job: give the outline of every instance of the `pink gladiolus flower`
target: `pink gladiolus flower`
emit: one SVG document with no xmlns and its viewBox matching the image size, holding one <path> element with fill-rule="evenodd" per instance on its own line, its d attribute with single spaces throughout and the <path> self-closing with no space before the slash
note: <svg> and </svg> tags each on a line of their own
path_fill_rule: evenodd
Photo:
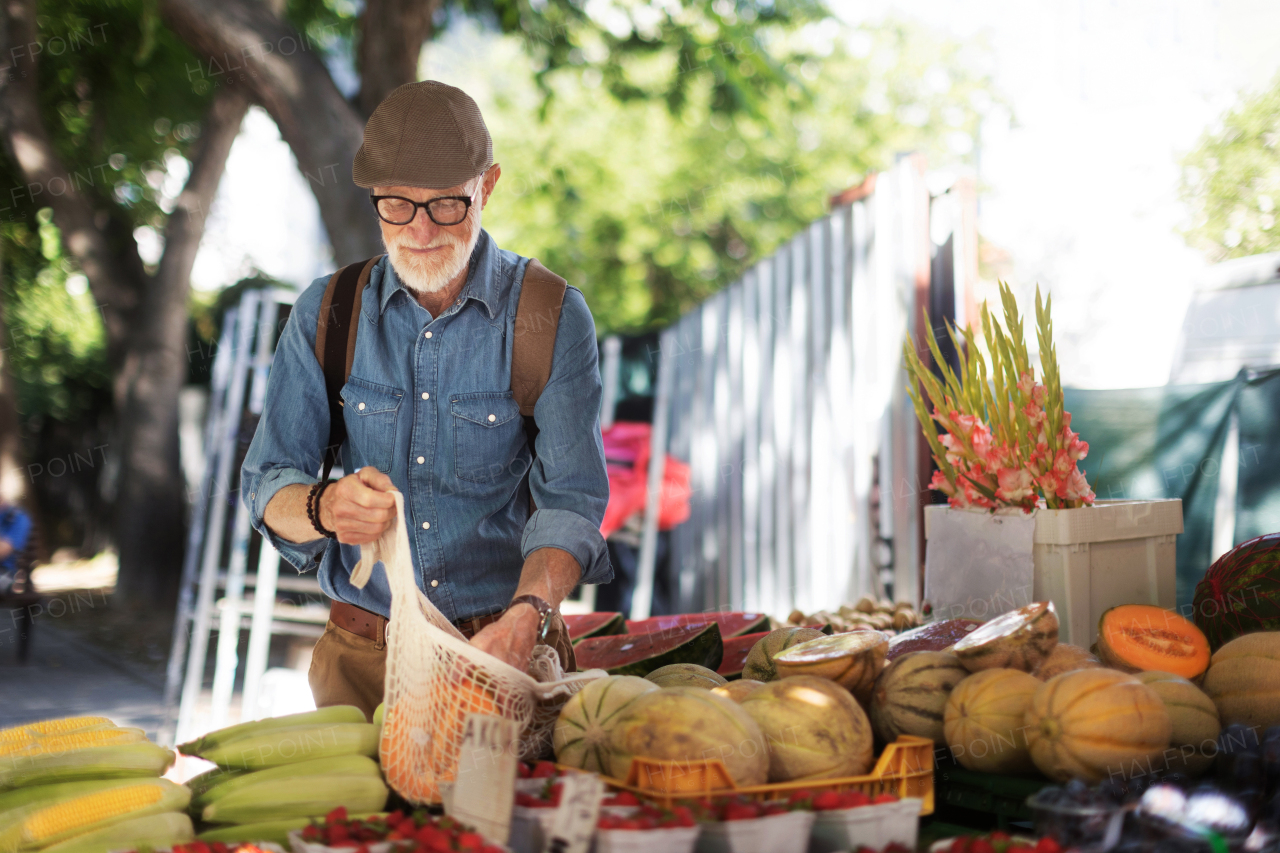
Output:
<svg viewBox="0 0 1280 853">
<path fill-rule="evenodd" d="M 949 496 L 955 496 L 956 490 L 941 471 L 934 471 L 933 476 L 929 484 L 929 488 L 938 490 Z"/>
<path fill-rule="evenodd" d="M 975 453 L 981 458 L 986 458 L 990 453 L 992 446 L 992 436 L 990 430 L 986 424 L 978 422 L 976 425 L 970 437 L 971 444 Z"/>
<path fill-rule="evenodd" d="M 976 416 L 952 412 L 951 415 L 958 430 L 955 430 L 963 440 L 968 441 L 972 432 L 981 422 Z"/>
<path fill-rule="evenodd" d="M 1031 394 L 1032 402 L 1038 407 L 1043 409 L 1047 398 L 1047 389 L 1044 385 L 1036 384 Z"/>
<path fill-rule="evenodd" d="M 1066 450 L 1059 450 L 1055 458 L 1053 467 L 1055 473 L 1061 477 L 1066 477 L 1074 468 L 1074 462 L 1068 454 Z"/>
<path fill-rule="evenodd" d="M 1005 468 L 998 472 L 999 487 L 996 492 L 998 498 L 1013 503 L 1018 503 L 1032 495 L 1032 487 L 1034 483 L 1031 473 L 1025 469 Z"/>
<path fill-rule="evenodd" d="M 1074 468 L 1067 479 L 1065 486 L 1063 497 L 1069 500 L 1080 500 L 1086 503 L 1092 503 L 1096 496 L 1088 484 L 1083 472 Z"/>
<path fill-rule="evenodd" d="M 1019 391 L 1025 396 L 1030 396 L 1035 386 L 1033 372 L 1027 371 L 1021 375 L 1017 384 Z"/>
<path fill-rule="evenodd" d="M 1036 482 L 1046 496 L 1051 495 L 1061 497 L 1059 493 L 1064 487 L 1065 479 L 1055 471 L 1051 470 L 1037 478 Z"/>
</svg>

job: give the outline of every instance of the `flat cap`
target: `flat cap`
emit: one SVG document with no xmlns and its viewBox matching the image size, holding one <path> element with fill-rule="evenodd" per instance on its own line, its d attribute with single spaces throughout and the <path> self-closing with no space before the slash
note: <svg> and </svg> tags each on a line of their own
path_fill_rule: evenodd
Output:
<svg viewBox="0 0 1280 853">
<path fill-rule="evenodd" d="M 479 109 L 474 100 L 460 89 L 437 81 L 427 80 L 400 85 L 376 107 L 366 124 L 363 141 L 354 158 L 353 181 L 357 186 L 366 187 L 402 185 L 442 189 L 465 183 L 485 171 L 493 162 L 492 141 Z"/>
</svg>

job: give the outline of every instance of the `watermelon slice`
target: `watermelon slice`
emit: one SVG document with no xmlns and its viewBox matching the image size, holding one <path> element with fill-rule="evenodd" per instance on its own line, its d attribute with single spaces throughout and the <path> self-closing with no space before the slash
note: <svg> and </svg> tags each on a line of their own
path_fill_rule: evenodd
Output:
<svg viewBox="0 0 1280 853">
<path fill-rule="evenodd" d="M 1213 651 L 1235 638 L 1247 633 L 1280 631 L 1280 533 L 1270 533 L 1241 543 L 1215 561 L 1194 589 L 1194 622 L 1206 636 Z"/>
<path fill-rule="evenodd" d="M 749 652 L 759 640 L 768 636 L 769 630 L 760 632 L 724 639 L 722 660 L 717 672 L 727 679 L 732 680 L 740 678 Z"/>
<path fill-rule="evenodd" d="M 663 632 L 637 635 L 624 634 L 620 635 L 585 638 L 575 645 L 575 657 L 580 671 L 597 668 L 607 670 L 610 674 L 644 676 L 661 667 L 678 663 L 697 664 L 714 670 L 720 665 L 724 648 L 718 625 L 712 623 L 672 628 Z"/>
<path fill-rule="evenodd" d="M 625 623 L 620 612 L 593 612 L 592 613 L 564 615 L 563 619 L 568 630 L 571 642 L 575 644 L 581 640 L 590 637 L 614 635 L 625 632 Z"/>
<path fill-rule="evenodd" d="M 719 626 L 722 637 L 727 638 L 770 630 L 769 618 L 766 614 L 737 612 L 712 612 L 659 616 L 643 620 L 626 622 L 626 634 L 642 634 L 666 631 L 673 628 L 707 624 L 713 622 Z"/>
<path fill-rule="evenodd" d="M 983 624 L 980 620 L 968 619 L 954 619 L 934 622 L 906 631 L 891 638 L 886 656 L 887 660 L 891 661 L 897 657 L 910 652 L 921 651 L 942 651 L 948 649 Z"/>
</svg>

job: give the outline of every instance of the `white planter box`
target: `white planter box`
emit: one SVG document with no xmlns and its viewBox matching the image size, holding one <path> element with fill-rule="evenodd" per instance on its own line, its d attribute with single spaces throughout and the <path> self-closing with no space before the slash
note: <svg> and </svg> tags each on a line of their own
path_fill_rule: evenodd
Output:
<svg viewBox="0 0 1280 853">
<path fill-rule="evenodd" d="M 1145 501 L 1097 501 L 1092 507 L 1064 510 L 1036 510 L 1034 516 L 1032 601 L 1053 601 L 1060 621 L 1060 640 L 1088 648 L 1096 639 L 1098 622 L 1105 609 L 1127 603 L 1152 604 L 1171 609 L 1176 606 L 1176 535 L 1183 531 L 1181 499 Z M 940 513 L 957 513 L 976 526 L 992 522 L 989 514 L 954 510 L 944 505 L 925 506 L 926 547 L 947 547 L 941 542 L 929 540 L 932 519 Z M 982 598 L 984 590 L 974 589 L 973 596 Z"/>
</svg>

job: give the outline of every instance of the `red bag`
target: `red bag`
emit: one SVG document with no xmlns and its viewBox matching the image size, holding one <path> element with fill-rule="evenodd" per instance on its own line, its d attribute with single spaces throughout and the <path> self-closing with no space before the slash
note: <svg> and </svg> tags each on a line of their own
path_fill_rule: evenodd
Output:
<svg viewBox="0 0 1280 853">
<path fill-rule="evenodd" d="M 650 448 L 651 424 L 640 422 L 616 421 L 610 428 L 602 432 L 610 489 L 610 495 L 600 532 L 605 538 L 622 527 L 629 516 L 645 509 Z M 658 519 L 658 530 L 668 530 L 686 520 L 690 515 L 691 476 L 688 464 L 667 455 L 665 460 Z"/>
</svg>

